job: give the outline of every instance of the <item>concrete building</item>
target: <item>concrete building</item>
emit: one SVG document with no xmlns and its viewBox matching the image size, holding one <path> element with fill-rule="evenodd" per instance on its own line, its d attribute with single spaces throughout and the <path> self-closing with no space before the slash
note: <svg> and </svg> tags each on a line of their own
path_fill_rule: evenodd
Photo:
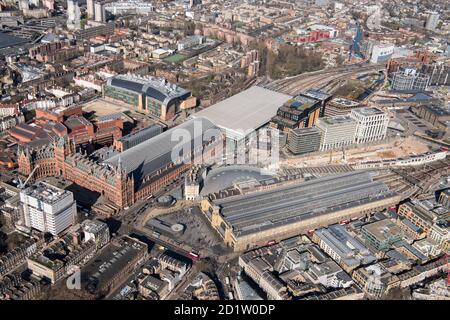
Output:
<svg viewBox="0 0 450 320">
<path fill-rule="evenodd" d="M 76 217 L 76 203 L 74 200 L 72 192 L 58 188 L 42 182 L 38 182 L 20 193 L 20 198 L 22 205 L 24 216 L 25 226 L 38 230 L 42 232 L 47 232 L 53 235 L 58 235 L 69 227 L 74 224 Z"/>
<path fill-rule="evenodd" d="M 351 172 L 343 174 L 314 179 L 304 182 L 273 186 L 261 191 L 214 200 L 204 199 L 201 204 L 201 208 L 206 217 L 225 243 L 236 251 L 241 251 L 264 245 L 271 241 L 284 239 L 298 235 L 312 229 L 360 216 L 377 209 L 388 207 L 399 202 L 399 196 L 389 190 L 382 182 L 375 182 L 367 172 Z"/>
<path fill-rule="evenodd" d="M 105 5 L 104 3 L 100 1 L 96 1 L 95 3 L 94 1 L 94 20 L 98 22 L 106 22 L 106 16 Z"/>
<path fill-rule="evenodd" d="M 365 267 L 361 267 L 353 272 L 352 277 L 358 285 L 362 288 L 364 292 L 370 296 L 379 298 L 386 294 L 389 290 L 400 285 L 400 282 L 398 278 L 385 270 L 380 263 Z"/>
<path fill-rule="evenodd" d="M 314 127 L 308 128 L 299 128 L 291 130 L 288 135 L 288 149 L 294 154 L 302 154 L 314 152 L 319 150 L 321 138 L 321 131 Z"/>
<path fill-rule="evenodd" d="M 147 14 L 156 10 L 153 4 L 149 2 L 145 2 L 140 0 L 130 0 L 126 1 L 120 0 L 118 1 L 107 1 L 105 4 L 105 10 L 110 12 L 114 15 L 135 14 Z"/>
<path fill-rule="evenodd" d="M 432 31 L 435 31 L 439 23 L 439 13 L 435 12 L 430 12 L 427 18 L 425 29 Z"/>
<path fill-rule="evenodd" d="M 148 248 L 146 244 L 134 238 L 128 236 L 124 236 L 119 239 L 112 242 L 106 246 L 96 258 L 91 260 L 81 271 L 81 289 L 94 297 L 103 297 L 114 287 L 121 283 L 140 267 L 140 265 L 146 261 L 148 256 Z"/>
<path fill-rule="evenodd" d="M 18 1 L 19 7 L 19 9 L 23 11 L 25 11 L 29 10 L 29 1 L 27 0 L 20 0 Z"/>
<path fill-rule="evenodd" d="M 115 22 L 111 21 L 110 22 L 101 24 L 96 22 L 96 24 L 87 25 L 83 28 L 85 29 L 76 30 L 73 35 L 76 40 L 87 40 L 94 37 L 101 36 L 111 36 L 114 32 L 114 23 Z"/>
<path fill-rule="evenodd" d="M 94 0 L 86 0 L 87 8 L 87 13 L 88 19 L 89 19 L 93 20 L 95 16 L 95 11 Z"/>
<path fill-rule="evenodd" d="M 177 42 L 177 48 L 180 52 L 180 50 L 184 50 L 203 43 L 205 39 L 205 37 L 198 35 L 192 35 L 194 36 L 189 36 Z"/>
<path fill-rule="evenodd" d="M 329 255 L 346 271 L 349 272 L 360 266 L 370 264 L 376 261 L 377 259 L 364 244 L 363 244 L 355 237 L 348 232 L 345 227 L 339 224 L 331 225 L 331 226 L 314 231 L 313 237 L 313 241 L 317 243 L 321 249 L 325 251 Z"/>
<path fill-rule="evenodd" d="M 395 46 L 392 44 L 375 44 L 372 48 L 370 62 L 375 64 L 385 62 L 391 57 L 394 51 Z"/>
<path fill-rule="evenodd" d="M 81 14 L 79 5 L 78 0 L 68 0 L 67 3 L 67 13 L 68 17 L 67 22 L 67 27 L 70 29 L 80 29 L 81 27 L 81 23 L 80 25 L 81 19 Z"/>
<path fill-rule="evenodd" d="M 380 251 L 388 251 L 394 243 L 403 239 L 404 233 L 400 227 L 388 219 L 378 221 L 363 226 L 361 230 L 366 240 L 374 247 Z"/>
<path fill-rule="evenodd" d="M 366 143 L 384 139 L 386 136 L 387 129 L 389 121 L 389 117 L 387 113 L 384 112 L 377 108 L 371 107 L 364 108 L 352 109 L 350 116 L 356 123 L 355 143 Z"/>
<path fill-rule="evenodd" d="M 98 220 L 84 220 L 81 225 L 84 232 L 84 242 L 87 242 L 91 240 L 95 242 L 97 250 L 101 248 L 107 244 L 110 240 L 110 234 L 109 229 L 107 224 Z"/>
<path fill-rule="evenodd" d="M 348 116 L 342 116 L 326 117 L 318 119 L 316 126 L 316 128 L 320 130 L 321 134 L 320 149 L 321 151 L 337 149 L 345 147 L 354 143 L 355 139 L 356 130 L 357 124 L 351 117 L 347 115 Z"/>
</svg>

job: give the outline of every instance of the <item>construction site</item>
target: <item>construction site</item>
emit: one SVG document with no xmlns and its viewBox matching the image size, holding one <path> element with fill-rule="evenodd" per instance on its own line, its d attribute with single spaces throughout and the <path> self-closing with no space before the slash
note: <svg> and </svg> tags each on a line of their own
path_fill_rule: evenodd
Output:
<svg viewBox="0 0 450 320">
<path fill-rule="evenodd" d="M 280 167 L 292 168 L 316 166 L 335 165 L 350 165 L 368 162 L 390 160 L 423 154 L 430 151 L 429 145 L 414 137 L 410 136 L 405 138 L 401 137 L 396 137 L 380 143 L 365 145 L 364 146 L 358 145 L 351 146 L 341 150 L 333 150 L 325 152 L 317 152 L 298 157 L 290 157 L 280 161 Z"/>
</svg>

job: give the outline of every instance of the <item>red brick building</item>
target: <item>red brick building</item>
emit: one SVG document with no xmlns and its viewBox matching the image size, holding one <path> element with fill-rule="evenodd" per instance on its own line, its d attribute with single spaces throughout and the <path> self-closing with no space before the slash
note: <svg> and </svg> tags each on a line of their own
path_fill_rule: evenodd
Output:
<svg viewBox="0 0 450 320">
<path fill-rule="evenodd" d="M 218 130 L 213 124 L 205 119 L 194 119 L 183 123 L 179 126 L 158 135 L 102 162 L 97 162 L 85 155 L 75 152 L 75 143 L 67 138 L 61 138 L 55 142 L 38 149 L 25 148 L 18 151 L 19 172 L 24 175 L 29 175 L 34 167 L 39 166 L 32 178 L 37 179 L 49 176 L 60 176 L 90 190 L 98 192 L 118 208 L 123 208 L 131 205 L 135 202 L 145 198 L 178 177 L 182 173 L 190 169 L 192 163 L 199 159 L 206 160 L 214 155 L 216 146 L 223 142 L 216 137 L 211 137 L 204 141 L 203 136 L 205 130 L 212 129 Z M 172 130 L 183 130 L 191 135 L 191 141 L 183 141 L 182 155 L 178 154 L 183 161 L 172 159 L 172 151 L 180 146 L 178 141 L 172 141 Z M 202 131 L 194 130 L 194 124 L 197 120 Z M 198 140 L 202 144 L 195 145 Z"/>
</svg>

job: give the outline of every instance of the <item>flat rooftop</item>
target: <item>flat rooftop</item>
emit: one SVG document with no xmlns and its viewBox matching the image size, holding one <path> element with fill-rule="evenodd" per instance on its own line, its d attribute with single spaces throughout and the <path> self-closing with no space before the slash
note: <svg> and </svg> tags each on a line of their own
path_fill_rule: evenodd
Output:
<svg viewBox="0 0 450 320">
<path fill-rule="evenodd" d="M 103 285 L 121 271 L 143 250 L 147 250 L 146 245 L 133 239 L 125 236 L 124 238 L 120 239 L 120 243 L 115 243 L 113 242 L 109 244 L 102 250 L 100 254 L 93 259 L 81 270 L 82 274 L 81 278 L 82 282 L 82 287 L 88 291 L 94 293 L 102 289 Z"/>
<path fill-rule="evenodd" d="M 291 131 L 296 135 L 300 136 L 309 135 L 315 135 L 320 133 L 321 131 L 315 127 L 308 127 L 304 128 L 297 128 Z"/>
<path fill-rule="evenodd" d="M 359 266 L 361 264 L 367 264 L 375 261 L 378 259 L 373 255 L 372 255 L 368 248 L 363 245 L 360 241 L 356 239 L 353 235 L 349 234 L 344 226 L 337 224 L 339 225 L 333 225 L 327 228 L 320 229 L 315 231 L 315 234 L 338 254 L 341 258 L 348 266 L 355 267 Z"/>
<path fill-rule="evenodd" d="M 23 191 L 26 195 L 37 199 L 41 201 L 50 205 L 70 195 L 71 192 L 63 189 L 58 188 L 46 183 L 42 182 L 38 182 Z"/>
<path fill-rule="evenodd" d="M 385 113 L 383 111 L 377 108 L 371 107 L 366 107 L 362 108 L 352 109 L 352 112 L 360 114 L 364 116 L 380 115 Z"/>
<path fill-rule="evenodd" d="M 196 113 L 191 116 L 192 118 L 204 117 L 229 134 L 233 138 L 237 140 L 241 139 L 245 136 L 245 132 L 251 130 L 255 130 L 261 127 L 270 121 L 272 117 L 276 114 L 278 108 L 288 101 L 292 97 L 287 95 L 257 86 L 252 87 L 218 103 Z"/>
<path fill-rule="evenodd" d="M 341 116 L 326 117 L 320 118 L 317 120 L 327 125 L 339 125 L 347 123 L 351 123 L 355 122 L 350 116 L 346 115 L 343 115 Z"/>
<path fill-rule="evenodd" d="M 403 234 L 403 232 L 401 228 L 389 220 L 385 219 L 386 220 L 382 220 L 365 225 L 362 228 L 366 230 L 377 239 L 381 241 L 384 241 L 396 236 L 399 234 Z"/>
<path fill-rule="evenodd" d="M 300 183 L 287 185 L 245 195 L 240 195 L 212 201 L 221 208 L 220 212 L 226 222 L 232 227 L 234 235 L 238 237 L 262 231 L 327 214 L 395 196 L 383 182 L 373 181 L 371 175 L 367 172 L 352 172 L 343 174 L 329 176 Z"/>
</svg>

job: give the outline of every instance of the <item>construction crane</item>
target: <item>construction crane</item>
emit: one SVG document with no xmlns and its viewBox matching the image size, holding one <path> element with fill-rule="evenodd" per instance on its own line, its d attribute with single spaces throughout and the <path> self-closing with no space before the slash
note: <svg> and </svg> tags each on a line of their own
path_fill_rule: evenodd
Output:
<svg viewBox="0 0 450 320">
<path fill-rule="evenodd" d="M 18 189 L 24 189 L 26 185 L 35 172 L 39 167 L 39 165 L 36 165 L 29 175 L 25 181 L 26 182 L 22 182 L 22 181 L 19 176 L 18 178 Z"/>
</svg>

